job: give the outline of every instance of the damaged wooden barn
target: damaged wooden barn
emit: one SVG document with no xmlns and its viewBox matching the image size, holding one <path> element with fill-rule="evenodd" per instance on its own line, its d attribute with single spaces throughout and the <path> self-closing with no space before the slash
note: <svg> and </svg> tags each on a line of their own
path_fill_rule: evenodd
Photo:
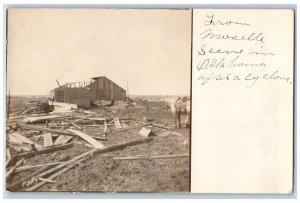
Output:
<svg viewBox="0 0 300 203">
<path fill-rule="evenodd" d="M 90 108 L 93 103 L 100 100 L 111 101 L 115 101 L 119 100 L 124 101 L 126 100 L 126 90 L 121 87 L 103 75 L 102 77 L 94 77 L 89 80 L 91 81 L 75 82 L 70 82 L 56 88 L 50 91 L 50 97 L 54 99 L 54 101 L 59 102 L 69 103 L 76 104 L 80 107 L 86 108 Z"/>
</svg>

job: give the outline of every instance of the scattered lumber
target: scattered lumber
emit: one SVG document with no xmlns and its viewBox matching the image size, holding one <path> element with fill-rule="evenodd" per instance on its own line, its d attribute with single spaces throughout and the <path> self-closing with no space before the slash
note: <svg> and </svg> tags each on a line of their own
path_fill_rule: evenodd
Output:
<svg viewBox="0 0 300 203">
<path fill-rule="evenodd" d="M 51 174 L 53 175 L 47 178 L 52 180 L 54 179 L 63 173 L 73 168 L 79 164 L 81 162 L 85 160 L 84 157 L 88 157 L 87 156 L 92 154 L 94 155 L 111 151 L 124 149 L 125 148 L 129 146 L 133 146 L 139 144 L 145 143 L 150 141 L 154 139 L 152 138 L 144 138 L 142 139 L 114 145 L 110 146 L 100 149 L 93 149 L 78 156 L 70 160 L 70 162 L 61 164 L 42 173 L 38 175 L 37 176 L 37 177 L 42 178 L 46 177 Z M 41 182 L 31 187 L 24 190 L 25 191 L 34 191 L 38 189 L 43 186 L 47 182 Z M 59 172 L 57 172 L 53 174 L 56 170 L 57 171 Z M 69 165 L 67 164 L 72 163 Z M 57 170 L 61 169 L 60 171 Z"/>
<path fill-rule="evenodd" d="M 120 157 L 115 157 L 112 159 L 117 160 L 130 160 L 147 159 L 158 159 L 175 158 L 184 157 L 188 157 L 191 155 L 187 154 L 176 154 L 172 155 L 166 155 L 150 156 L 146 156 L 142 155 L 136 156 Z"/>
<path fill-rule="evenodd" d="M 32 151 L 32 147 L 28 144 L 20 144 L 18 145 L 9 145 L 9 148 L 15 151 L 20 152 L 29 151 L 27 152 Z"/>
<path fill-rule="evenodd" d="M 19 119 L 26 118 L 29 116 L 31 117 L 46 116 L 50 114 L 48 114 L 42 113 L 44 114 L 36 114 L 24 115 L 12 116 L 8 119 L 11 120 Z"/>
<path fill-rule="evenodd" d="M 12 174 L 17 167 L 18 167 L 23 163 L 24 159 L 24 158 L 20 160 L 16 163 L 16 165 L 11 168 L 6 174 L 6 178 L 8 179 Z"/>
<path fill-rule="evenodd" d="M 74 126 L 76 128 L 80 130 L 82 130 L 82 128 L 74 123 L 71 122 L 70 124 Z"/>
<path fill-rule="evenodd" d="M 19 145 L 19 144 L 23 144 L 24 143 L 11 134 L 8 134 L 9 143 Z"/>
<path fill-rule="evenodd" d="M 12 158 L 15 159 L 26 157 L 30 157 L 33 156 L 37 154 L 42 154 L 52 152 L 56 150 L 69 148 L 73 146 L 72 142 L 67 144 L 61 145 L 54 145 L 47 148 L 38 149 L 35 151 L 26 152 L 17 154 Z"/>
<path fill-rule="evenodd" d="M 21 141 L 22 143 L 33 144 L 34 144 L 36 148 L 42 148 L 42 146 L 36 143 L 35 143 L 22 135 L 21 134 L 17 132 L 14 132 L 10 134 L 12 135 L 17 139 Z"/>
<path fill-rule="evenodd" d="M 52 168 L 54 166 L 52 165 L 45 165 L 45 166 L 33 172 L 29 175 L 20 179 L 13 184 L 8 186 L 7 189 L 10 191 L 19 191 L 21 186 L 22 186 L 23 183 L 32 178 L 43 172 L 48 170 Z M 69 160 L 70 158 L 71 157 L 67 156 L 59 160 L 57 161 L 59 162 L 64 162 Z"/>
<path fill-rule="evenodd" d="M 72 132 L 72 133 L 77 135 L 89 143 L 96 148 L 100 149 L 105 147 L 104 146 L 104 145 L 96 140 L 90 136 L 82 132 L 70 129 L 67 129 L 67 131 Z"/>
<path fill-rule="evenodd" d="M 61 115 L 47 115 L 45 116 L 29 117 L 27 117 L 21 120 L 20 123 L 25 124 L 30 123 L 34 123 L 47 121 L 52 120 L 59 118 L 66 117 L 66 114 L 65 116 Z"/>
<path fill-rule="evenodd" d="M 56 130 L 47 128 L 43 128 L 30 125 L 22 124 L 18 124 L 19 127 L 24 130 L 33 130 L 47 132 L 55 134 L 66 135 L 75 136 L 74 134 L 67 131 Z"/>
<path fill-rule="evenodd" d="M 77 161 L 72 164 L 66 166 L 66 167 L 59 171 L 53 174 L 49 177 L 47 178 L 51 180 L 52 180 L 56 178 L 56 177 L 73 168 L 78 164 L 81 162 Z M 41 187 L 42 186 L 48 182 L 46 181 L 42 181 L 38 183 L 37 184 L 30 187 L 24 190 L 27 191 L 34 191 Z M 41 179 L 39 178 L 38 178 L 39 180 Z"/>
<path fill-rule="evenodd" d="M 74 136 L 61 135 L 55 140 L 54 145 L 56 145 L 65 144 L 70 141 L 73 137 Z"/>
<path fill-rule="evenodd" d="M 15 172 L 19 172 L 32 169 L 38 168 L 46 166 L 50 166 L 57 165 L 64 163 L 66 163 L 69 161 L 61 161 L 59 162 L 50 163 L 46 164 L 34 165 L 28 165 L 19 167 L 15 169 Z"/>
</svg>

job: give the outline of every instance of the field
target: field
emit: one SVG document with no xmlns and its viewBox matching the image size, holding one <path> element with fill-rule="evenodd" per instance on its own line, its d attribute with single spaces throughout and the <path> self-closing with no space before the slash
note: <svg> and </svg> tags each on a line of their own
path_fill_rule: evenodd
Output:
<svg viewBox="0 0 300 203">
<path fill-rule="evenodd" d="M 58 191 L 87 192 L 91 191 L 96 192 L 187 192 L 191 189 L 189 188 L 190 174 L 190 156 L 165 158 L 146 158 L 127 160 L 120 160 L 115 158 L 122 157 L 146 157 L 190 154 L 190 128 L 174 129 L 174 115 L 165 107 L 165 103 L 155 98 L 148 98 L 147 106 L 137 102 L 132 105 L 127 105 L 123 102 L 117 103 L 110 107 L 97 107 L 90 109 L 75 109 L 67 113 L 62 113 L 63 117 L 45 122 L 41 122 L 30 124 L 32 126 L 57 129 L 57 130 L 76 129 L 71 123 L 74 123 L 82 129 L 81 131 L 88 135 L 99 136 L 98 142 L 102 143 L 106 147 L 141 139 L 146 139 L 138 133 L 142 127 L 148 126 L 151 130 L 153 140 L 122 149 L 95 154 L 91 153 L 84 160 L 60 175 L 33 191 Z M 19 115 L 18 112 L 26 110 L 31 101 L 45 101 L 45 98 L 21 97 L 11 97 L 10 119 L 7 122 L 7 135 L 16 131 L 39 145 L 44 145 L 43 132 L 39 131 L 25 130 L 19 127 L 18 124 L 23 119 L 32 115 L 26 113 Z M 62 159 L 68 157 L 71 159 L 93 149 L 91 145 L 81 138 L 74 136 L 69 143 L 72 143 L 72 147 L 64 149 L 58 149 L 49 153 L 35 154 L 30 157 L 26 157 L 19 167 L 42 165 L 57 162 Z M 33 185 L 38 183 L 43 180 L 36 180 L 29 184 L 30 180 L 25 179 L 42 167 L 33 167 L 27 170 L 20 170 L 15 169 L 12 176 L 7 179 L 7 189 L 11 191 L 25 191 Z M 114 125 L 109 125 L 107 135 L 103 137 L 104 124 L 100 122 L 86 118 L 105 118 L 107 122 L 112 121 L 116 118 L 118 118 L 123 127 L 119 129 Z M 7 165 L 7 171 L 14 167 L 18 160 L 12 159 L 11 163 Z M 22 152 L 14 150 L 10 148 L 10 152 L 12 158 Z M 52 134 L 54 143 L 59 135 Z M 16 184 L 22 180 L 22 184 Z M 168 131 L 167 135 L 163 134 Z M 44 179 L 49 179 L 50 176 Z"/>
</svg>

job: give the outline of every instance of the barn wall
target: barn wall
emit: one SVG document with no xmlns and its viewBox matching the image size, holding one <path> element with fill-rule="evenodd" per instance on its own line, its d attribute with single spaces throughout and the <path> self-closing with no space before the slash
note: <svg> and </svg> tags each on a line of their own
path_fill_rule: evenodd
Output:
<svg viewBox="0 0 300 203">
<path fill-rule="evenodd" d="M 64 96 L 65 90 L 64 92 L 65 88 L 56 88 L 54 91 L 54 93 L 55 101 L 60 102 L 64 102 Z"/>
<path fill-rule="evenodd" d="M 65 98 L 64 102 L 69 103 L 76 104 L 80 107 L 89 108 L 90 106 L 90 92 L 88 89 L 84 88 L 65 88 Z"/>
<path fill-rule="evenodd" d="M 91 89 L 91 99 L 94 100 L 125 100 L 126 98 L 126 91 L 120 87 L 110 80 L 105 77 L 101 77 L 90 85 Z"/>
</svg>

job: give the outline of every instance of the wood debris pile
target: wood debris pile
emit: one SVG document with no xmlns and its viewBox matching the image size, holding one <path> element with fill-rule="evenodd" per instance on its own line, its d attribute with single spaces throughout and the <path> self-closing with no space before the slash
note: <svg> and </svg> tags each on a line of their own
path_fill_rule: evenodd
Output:
<svg viewBox="0 0 300 203">
<path fill-rule="evenodd" d="M 122 149 L 126 147 L 135 145 L 151 141 L 153 136 L 158 136 L 181 135 L 173 132 L 167 127 L 153 123 L 154 119 L 148 119 L 144 118 L 142 121 L 129 117 L 115 117 L 111 109 L 105 109 L 101 114 L 92 110 L 87 110 L 79 109 L 76 105 L 49 101 L 42 103 L 34 103 L 37 108 L 34 107 L 33 103 L 30 103 L 30 108 L 10 114 L 7 120 L 6 134 L 7 139 L 6 158 L 6 168 L 7 189 L 11 191 L 34 191 L 48 183 L 55 184 L 55 178 L 69 170 L 84 162 L 85 159 L 98 153 L 103 153 Z M 58 151 L 66 150 L 72 148 L 77 144 L 90 148 L 89 150 L 79 155 L 72 157 L 68 156 L 57 158 L 54 162 L 41 164 L 31 165 L 26 164 L 26 158 L 38 156 L 42 159 L 44 155 L 55 157 Z M 110 139 L 110 134 L 128 130 L 133 128 L 140 129 L 139 134 L 140 138 L 136 140 L 131 140 L 113 145 L 108 145 L 104 143 Z M 13 176 L 20 173 L 27 173 L 22 179 L 11 181 Z M 94 103 L 99 106 L 104 107 L 110 107 L 113 103 L 107 104 L 102 101 Z M 97 133 L 93 134 L 87 133 L 90 128 L 96 129 Z M 45 111 L 41 111 L 41 106 L 44 106 Z"/>
</svg>

